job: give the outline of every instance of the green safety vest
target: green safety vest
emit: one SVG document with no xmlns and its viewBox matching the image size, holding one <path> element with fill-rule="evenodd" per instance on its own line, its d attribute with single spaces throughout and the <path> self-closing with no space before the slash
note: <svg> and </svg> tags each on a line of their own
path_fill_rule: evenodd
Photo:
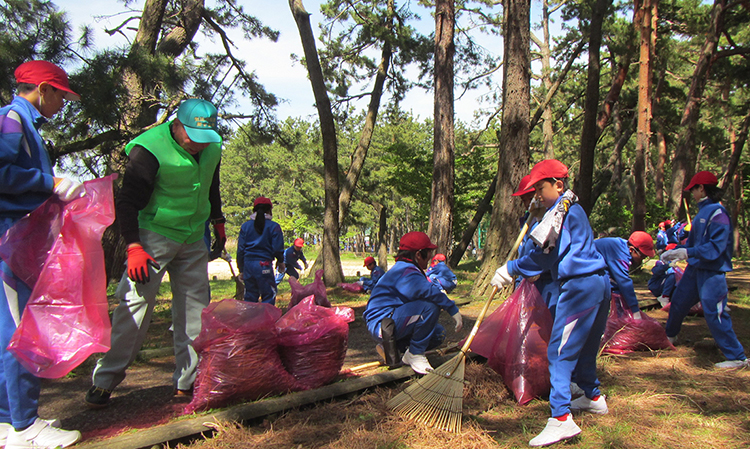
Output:
<svg viewBox="0 0 750 449">
<path fill-rule="evenodd" d="M 125 152 L 128 156 L 134 145 L 140 145 L 153 154 L 158 160 L 159 168 L 155 178 L 154 189 L 149 202 L 144 209 L 139 212 L 139 227 L 150 230 L 180 243 L 193 243 L 203 238 L 206 223 L 210 214 L 209 190 L 221 156 L 221 143 L 213 143 L 200 152 L 199 162 L 171 137 L 170 122 L 158 126 L 138 136 L 126 145 Z"/>
</svg>

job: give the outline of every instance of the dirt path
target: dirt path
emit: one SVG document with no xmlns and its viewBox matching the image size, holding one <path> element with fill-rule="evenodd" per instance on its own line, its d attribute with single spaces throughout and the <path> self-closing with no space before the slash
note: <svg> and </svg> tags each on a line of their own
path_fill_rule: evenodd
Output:
<svg viewBox="0 0 750 449">
<path fill-rule="evenodd" d="M 63 379 L 43 380 L 39 414 L 44 418 L 60 418 L 64 427 L 79 429 L 84 433 L 84 441 L 127 428 L 149 427 L 166 421 L 179 414 L 186 401 L 176 401 L 172 396 L 172 372 L 174 368 L 174 360 L 169 348 L 161 348 L 164 355 L 137 362 L 128 370 L 127 377 L 114 393 L 111 406 L 101 410 L 88 410 L 83 400 L 86 391 L 91 385 L 90 375 L 93 368 L 94 357 Z M 374 345 L 366 330 L 362 316 L 366 295 L 337 293 L 338 297 L 349 295 L 356 314 L 356 319 L 350 326 L 348 350 L 344 367 L 351 367 L 376 360 Z M 441 322 L 447 330 L 447 344 L 457 342 L 466 336 L 472 326 L 483 301 L 475 301 L 460 309 L 465 316 L 464 330 L 460 335 L 454 334 L 451 317 L 441 313 Z M 738 269 L 728 276 L 731 291 L 741 285 L 746 291 L 750 275 L 747 266 L 738 264 Z M 699 320 L 693 325 L 685 327 L 698 333 L 690 338 L 688 351 L 692 351 L 692 344 L 710 337 L 704 323 Z M 746 322 L 742 318 L 746 313 L 740 308 L 735 314 L 735 325 L 738 335 L 749 335 L 750 319 Z M 229 277 L 228 265 L 223 261 L 213 262 L 212 275 Z M 350 261 L 343 269 L 352 276 L 362 268 Z M 648 313 L 662 322 L 666 321 L 666 312 L 652 311 Z M 645 285 L 637 285 L 639 297 L 646 294 Z M 361 376 L 375 371 L 365 371 Z M 499 305 L 495 302 L 493 309 Z M 223 271 L 222 264 L 227 268 Z"/>
</svg>

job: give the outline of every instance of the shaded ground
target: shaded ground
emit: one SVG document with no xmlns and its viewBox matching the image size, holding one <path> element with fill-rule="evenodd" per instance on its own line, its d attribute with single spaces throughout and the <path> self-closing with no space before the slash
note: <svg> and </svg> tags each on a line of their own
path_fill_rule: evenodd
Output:
<svg viewBox="0 0 750 449">
<path fill-rule="evenodd" d="M 681 447 L 689 435 L 692 447 L 747 447 L 750 435 L 750 370 L 716 371 L 710 364 L 724 359 L 710 340 L 710 334 L 702 318 L 687 318 L 676 351 L 646 352 L 617 357 L 607 356 L 600 360 L 600 374 L 612 412 L 604 417 L 582 417 L 577 420 L 587 436 L 580 438 L 581 447 Z M 517 407 L 496 374 L 480 363 L 467 366 L 467 389 L 464 395 L 464 433 L 453 435 L 402 422 L 388 414 L 384 404 L 398 389 L 377 389 L 345 403 L 337 402 L 286 414 L 258 428 L 240 429 L 220 424 L 219 438 L 228 438 L 227 447 L 347 447 L 485 447 L 496 443 L 506 447 L 523 446 L 540 430 L 549 413 L 547 401 L 534 401 L 526 407 Z M 64 427 L 82 430 L 85 440 L 162 423 L 177 415 L 185 404 L 172 398 L 173 356 L 168 355 L 137 362 L 128 372 L 128 376 L 115 392 L 109 408 L 93 411 L 84 407 L 83 396 L 89 387 L 93 358 L 66 378 L 43 382 L 40 416 L 61 418 Z M 350 326 L 349 346 L 345 368 L 376 360 L 374 347 L 361 318 L 366 296 L 336 290 L 337 303 L 354 307 L 357 318 Z M 746 347 L 750 347 L 750 272 L 744 267 L 730 275 L 730 299 L 735 330 Z M 483 302 L 476 301 L 460 309 L 466 317 L 463 335 L 454 335 L 450 317 L 442 313 L 441 321 L 448 331 L 448 342 L 456 342 L 467 334 Z M 166 346 L 168 320 L 156 318 L 151 332 L 156 346 Z M 636 278 L 640 296 L 645 295 L 646 278 Z M 650 315 L 665 323 L 667 313 L 650 310 Z M 284 308 L 289 294 L 280 298 L 279 305 Z M 360 373 L 365 376 L 382 368 Z M 735 303 L 736 298 L 743 298 L 740 304 Z"/>
</svg>

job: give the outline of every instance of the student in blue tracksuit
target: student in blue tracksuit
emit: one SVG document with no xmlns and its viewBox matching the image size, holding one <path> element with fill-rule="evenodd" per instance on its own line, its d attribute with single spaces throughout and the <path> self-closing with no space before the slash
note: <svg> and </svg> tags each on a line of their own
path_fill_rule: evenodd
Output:
<svg viewBox="0 0 750 449">
<path fill-rule="evenodd" d="M 512 283 L 514 275 L 533 276 L 547 269 L 559 289 L 558 301 L 550 308 L 553 318 L 553 326 L 548 348 L 548 355 L 551 385 L 550 404 L 552 416 L 542 432 L 528 443 L 533 447 L 549 445 L 578 435 L 581 431 L 570 415 L 570 411 L 586 411 L 604 415 L 608 410 L 605 399 L 599 389 L 600 383 L 596 375 L 596 358 L 609 311 L 610 287 L 604 260 L 594 247 L 593 233 L 587 217 L 572 191 L 566 189 L 567 167 L 557 160 L 543 160 L 532 168 L 528 183 L 535 188 L 536 198 L 547 210 L 544 217 L 531 234 L 536 246 L 530 253 L 499 268 L 490 284 L 499 287 Z M 576 382 L 585 394 L 571 402 L 571 381 Z"/>
<path fill-rule="evenodd" d="M 272 220 L 272 203 L 270 199 L 260 196 L 254 202 L 254 207 L 251 219 L 243 224 L 239 234 L 236 260 L 245 286 L 245 301 L 256 302 L 260 301 L 275 305 L 277 286 L 274 276 L 274 259 L 279 272 L 284 272 L 283 253 L 283 234 L 279 225 Z"/>
<path fill-rule="evenodd" d="M 655 255 L 652 237 L 648 233 L 641 231 L 634 231 L 628 240 L 616 237 L 598 239 L 594 242 L 596 249 L 604 258 L 612 287 L 612 291 L 620 294 L 632 313 L 635 319 L 642 319 L 639 305 L 629 273 L 631 266 L 639 266 L 646 257 L 651 257 Z"/>
<path fill-rule="evenodd" d="M 374 287 L 363 315 L 368 330 L 374 339 L 383 345 L 379 349 L 389 366 L 396 366 L 398 358 L 398 351 L 405 351 L 401 362 L 409 365 L 416 373 L 423 374 L 432 368 L 424 354 L 428 350 L 440 345 L 445 337 L 445 329 L 437 322 L 441 309 L 449 313 L 455 322 L 455 331 L 459 332 L 462 327 L 462 317 L 455 303 L 449 299 L 440 286 L 429 281 L 424 272 L 436 247 L 423 232 L 409 232 L 400 239 L 396 262 Z"/>
<path fill-rule="evenodd" d="M 692 226 L 686 244 L 661 254 L 662 262 L 670 262 L 678 260 L 687 260 L 688 265 L 673 294 L 665 333 L 673 343 L 681 328 L 681 324 L 691 308 L 700 301 L 708 327 L 717 345 L 727 360 L 716 364 L 716 368 L 738 368 L 750 366 L 743 349 L 733 329 L 731 318 L 727 309 L 727 296 L 728 292 L 725 273 L 732 270 L 733 234 L 730 217 L 724 207 L 720 202 L 723 191 L 719 188 L 716 176 L 707 171 L 701 171 L 694 176 L 685 190 L 690 192 L 698 205 L 699 211 L 691 222 Z"/>
<path fill-rule="evenodd" d="M 81 98 L 70 88 L 67 74 L 59 67 L 47 61 L 30 61 L 20 65 L 14 72 L 17 84 L 17 94 L 9 105 L 0 108 L 0 207 L 0 235 L 4 234 L 13 224 L 54 195 L 64 201 L 76 199 L 85 193 L 82 184 L 67 178 L 55 177 L 50 159 L 39 129 L 63 108 L 65 101 L 77 101 Z M 43 420 L 38 415 L 38 403 L 41 387 L 40 379 L 24 368 L 10 351 L 6 349 L 19 323 L 34 286 L 25 284 L 10 268 L 6 262 L 0 261 L 0 363 L 0 441 L 8 447 L 68 447 L 81 438 L 80 432 L 61 430 L 59 420 Z"/>
<path fill-rule="evenodd" d="M 370 293 L 381 277 L 386 273 L 382 268 L 378 266 L 375 260 L 372 256 L 369 256 L 364 259 L 364 265 L 371 273 L 369 278 L 365 276 L 361 277 L 359 281 L 365 292 Z"/>
<path fill-rule="evenodd" d="M 457 277 L 448 266 L 446 262 L 446 255 L 439 253 L 434 256 L 426 273 L 429 280 L 440 285 L 445 292 L 448 293 L 452 292 L 457 286 Z"/>
<path fill-rule="evenodd" d="M 657 299 L 662 307 L 666 306 L 670 301 L 670 299 L 676 286 L 676 277 L 674 269 L 670 264 L 657 260 L 652 269 L 652 276 L 648 282 L 648 287 L 652 294 L 657 297 Z"/>
<path fill-rule="evenodd" d="M 656 250 L 659 252 L 663 252 L 666 248 L 667 244 L 669 243 L 668 239 L 667 230 L 671 228 L 671 222 L 669 219 L 659 223 L 658 229 L 659 228 L 657 235 L 656 244 Z"/>
<path fill-rule="evenodd" d="M 283 254 L 284 264 L 286 271 L 279 271 L 276 277 L 276 284 L 280 284 L 284 278 L 285 274 L 298 280 L 299 280 L 300 275 L 297 270 L 303 270 L 298 261 L 302 261 L 306 270 L 308 268 L 308 264 L 302 249 L 305 242 L 301 237 L 294 240 L 293 245 L 286 249 Z"/>
</svg>

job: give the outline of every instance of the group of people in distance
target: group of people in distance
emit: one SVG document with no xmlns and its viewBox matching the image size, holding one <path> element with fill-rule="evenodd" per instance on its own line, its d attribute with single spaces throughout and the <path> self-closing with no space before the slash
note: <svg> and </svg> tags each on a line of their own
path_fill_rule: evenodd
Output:
<svg viewBox="0 0 750 449">
<path fill-rule="evenodd" d="M 115 210 L 127 249 L 126 266 L 115 295 L 120 301 L 112 316 L 111 348 L 97 363 L 84 401 L 92 408 L 105 407 L 137 354 L 146 336 L 164 273 L 170 273 L 175 360 L 173 383 L 175 396 L 191 396 L 199 358 L 191 344 L 201 330 L 201 311 L 209 304 L 208 251 L 204 239 L 206 222 L 211 223 L 221 251 L 226 240 L 219 188 L 222 137 L 217 131 L 217 109 L 208 101 L 193 98 L 180 103 L 173 119 L 143 132 L 124 147 L 128 158 Z M 554 318 L 548 353 L 552 389 L 549 398 L 552 416 L 541 433 L 530 441 L 530 446 L 545 446 L 580 434 L 570 412 L 607 413 L 608 407 L 596 373 L 596 356 L 607 318 L 611 289 L 616 288 L 623 294 L 636 320 L 640 314 L 627 268 L 655 255 L 651 236 L 635 231 L 627 240 L 616 238 L 595 240 L 587 216 L 567 184 L 568 168 L 555 159 L 536 163 L 517 190 L 530 212 L 522 221 L 531 225 L 518 257 L 497 269 L 490 283 L 500 288 L 520 277 L 534 280 Z M 371 294 L 363 315 L 368 330 L 388 365 L 406 364 L 422 375 L 433 369 L 424 353 L 445 341 L 445 330 L 437 320 L 442 309 L 452 317 L 456 333 L 463 329 L 463 318 L 456 304 L 445 294 L 456 287 L 456 277 L 427 235 L 421 232 L 409 232 L 401 237 L 395 264 L 385 273 L 370 256 L 364 261 L 372 276 L 360 280 Z M 62 68 L 45 61 L 30 61 L 16 68 L 17 94 L 10 105 L 0 108 L 0 233 L 52 196 L 68 202 L 86 194 L 81 182 L 56 176 L 38 128 L 62 109 L 65 101 L 79 100 Z M 727 212 L 720 202 L 722 192 L 713 173 L 699 172 L 686 187 L 699 207 L 685 244 L 661 252 L 663 263 L 686 260 L 689 264 L 673 295 L 665 333 L 674 343 L 688 310 L 700 301 L 712 336 L 727 360 L 716 364 L 717 368 L 736 368 L 749 366 L 743 348 L 734 333 L 728 311 L 725 272 L 732 270 L 732 228 Z M 79 431 L 60 429 L 60 421 L 39 418 L 40 380 L 22 367 L 7 348 L 32 291 L 4 261 L 0 261 L 0 318 L 3 322 L 0 345 L 0 438 L 8 449 L 69 447 L 81 438 Z M 271 199 L 262 196 L 255 199 L 251 219 L 241 226 L 236 259 L 246 287 L 245 300 L 275 303 L 277 284 L 285 274 L 299 278 L 300 260 L 308 268 L 299 238 L 285 251 L 281 227 L 273 220 Z M 585 395 L 572 400 L 571 383 L 580 387 Z"/>
</svg>

